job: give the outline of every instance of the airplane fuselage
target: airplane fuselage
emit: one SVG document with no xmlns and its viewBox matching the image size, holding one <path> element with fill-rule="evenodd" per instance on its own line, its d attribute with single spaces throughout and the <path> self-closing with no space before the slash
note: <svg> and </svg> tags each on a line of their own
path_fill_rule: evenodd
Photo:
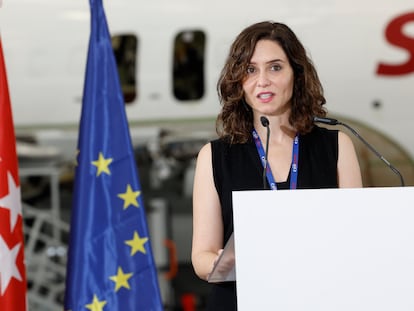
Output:
<svg viewBox="0 0 414 311">
<path fill-rule="evenodd" d="M 130 76 L 132 90 L 126 108 L 131 127 L 155 124 L 159 126 L 184 123 L 197 125 L 200 120 L 207 120 L 214 128 L 214 120 L 220 108 L 216 92 L 217 79 L 232 40 L 246 25 L 263 20 L 272 20 L 286 23 L 294 30 L 303 43 L 316 66 L 324 87 L 329 113 L 365 125 L 387 136 L 405 149 L 414 159 L 414 141 L 412 119 L 414 107 L 414 11 L 411 2 L 407 0 L 395 2 L 383 1 L 277 1 L 259 0 L 246 6 L 238 1 L 220 1 L 158 0 L 147 2 L 128 0 L 104 1 L 111 35 L 120 38 L 132 38 L 137 44 L 129 53 L 134 63 Z M 41 1 L 5 0 L 0 10 L 1 32 L 6 61 L 15 124 L 18 131 L 71 128 L 76 131 L 80 115 L 90 22 L 88 1 L 65 1 L 45 0 Z M 176 81 L 175 67 L 179 64 L 179 45 L 187 41 L 195 41 L 201 57 L 201 88 L 190 93 L 190 80 Z"/>
</svg>

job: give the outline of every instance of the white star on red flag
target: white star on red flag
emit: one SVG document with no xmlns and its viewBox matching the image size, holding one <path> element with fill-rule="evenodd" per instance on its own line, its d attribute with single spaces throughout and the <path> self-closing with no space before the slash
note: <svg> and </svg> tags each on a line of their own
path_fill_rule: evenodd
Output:
<svg viewBox="0 0 414 311">
<path fill-rule="evenodd" d="M 16 278 L 18 281 L 22 281 L 22 278 L 16 264 L 16 260 L 19 250 L 21 246 L 21 243 L 16 244 L 11 250 L 9 248 L 1 236 L 0 237 L 0 279 L 1 295 L 3 296 L 9 284 L 12 277 Z"/>
<path fill-rule="evenodd" d="M 8 174 L 8 187 L 9 191 L 7 196 L 0 198 L 0 208 L 7 208 L 10 212 L 10 231 L 13 231 L 17 221 L 17 217 L 21 214 L 21 198 L 20 187 L 16 185 L 13 177 L 9 171 Z"/>
</svg>

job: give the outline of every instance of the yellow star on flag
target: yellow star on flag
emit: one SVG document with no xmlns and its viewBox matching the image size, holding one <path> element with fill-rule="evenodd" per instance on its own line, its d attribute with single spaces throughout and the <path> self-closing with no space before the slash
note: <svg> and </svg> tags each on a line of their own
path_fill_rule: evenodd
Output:
<svg viewBox="0 0 414 311">
<path fill-rule="evenodd" d="M 130 286 L 128 282 L 128 279 L 132 277 L 133 273 L 124 273 L 121 267 L 118 267 L 117 275 L 111 276 L 110 279 L 115 282 L 115 292 L 116 292 L 122 287 L 126 287 L 124 288 L 130 289 Z"/>
<path fill-rule="evenodd" d="M 118 194 L 118 198 L 119 197 L 124 200 L 123 210 L 124 208 L 124 210 L 128 208 L 130 206 L 128 205 L 133 205 L 137 207 L 139 207 L 139 205 L 137 201 L 138 196 L 140 195 L 140 191 L 133 191 L 130 184 L 129 185 L 128 183 L 127 188 L 125 193 Z"/>
<path fill-rule="evenodd" d="M 105 159 L 102 153 L 100 151 L 98 160 L 94 161 L 92 161 L 92 164 L 97 167 L 97 172 L 96 176 L 98 176 L 103 172 L 109 175 L 111 174 L 108 167 L 112 162 L 114 160 L 111 158 Z"/>
<path fill-rule="evenodd" d="M 146 254 L 146 251 L 144 245 L 148 240 L 148 238 L 146 237 L 140 238 L 140 237 L 137 232 L 138 231 L 134 231 L 134 235 L 132 240 L 128 240 L 124 243 L 130 246 L 131 246 L 131 256 L 132 256 L 138 251 L 143 252 L 141 253 Z"/>
<path fill-rule="evenodd" d="M 93 300 L 91 304 L 87 304 L 85 307 L 90 310 L 93 311 L 103 311 L 103 307 L 108 303 L 105 301 L 99 301 L 96 295 L 94 294 Z"/>
</svg>

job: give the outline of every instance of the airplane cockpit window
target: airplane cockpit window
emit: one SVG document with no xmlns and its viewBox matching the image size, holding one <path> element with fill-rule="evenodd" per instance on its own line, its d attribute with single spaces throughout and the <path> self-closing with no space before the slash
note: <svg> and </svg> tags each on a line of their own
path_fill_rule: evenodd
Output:
<svg viewBox="0 0 414 311">
<path fill-rule="evenodd" d="M 137 56 L 137 45 L 138 47 L 137 37 L 134 35 L 127 35 L 124 34 L 120 35 L 116 35 L 112 37 L 112 45 L 118 69 L 119 76 L 124 98 L 126 104 L 130 103 L 136 100 L 137 94 L 136 78 Z"/>
<path fill-rule="evenodd" d="M 174 44 L 173 69 L 173 92 L 175 97 L 179 100 L 184 101 L 188 101 L 200 99 L 204 94 L 205 84 L 204 77 L 205 45 L 206 37 L 204 32 L 197 30 L 193 31 L 184 31 L 177 34 Z"/>
</svg>

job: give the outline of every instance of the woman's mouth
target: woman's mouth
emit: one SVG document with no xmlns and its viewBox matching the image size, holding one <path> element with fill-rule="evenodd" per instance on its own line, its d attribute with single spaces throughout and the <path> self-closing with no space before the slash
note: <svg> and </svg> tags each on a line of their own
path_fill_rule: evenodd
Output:
<svg viewBox="0 0 414 311">
<path fill-rule="evenodd" d="M 271 100 L 274 96 L 275 94 L 271 92 L 262 92 L 257 95 L 257 98 L 263 102 L 267 102 Z"/>
</svg>

